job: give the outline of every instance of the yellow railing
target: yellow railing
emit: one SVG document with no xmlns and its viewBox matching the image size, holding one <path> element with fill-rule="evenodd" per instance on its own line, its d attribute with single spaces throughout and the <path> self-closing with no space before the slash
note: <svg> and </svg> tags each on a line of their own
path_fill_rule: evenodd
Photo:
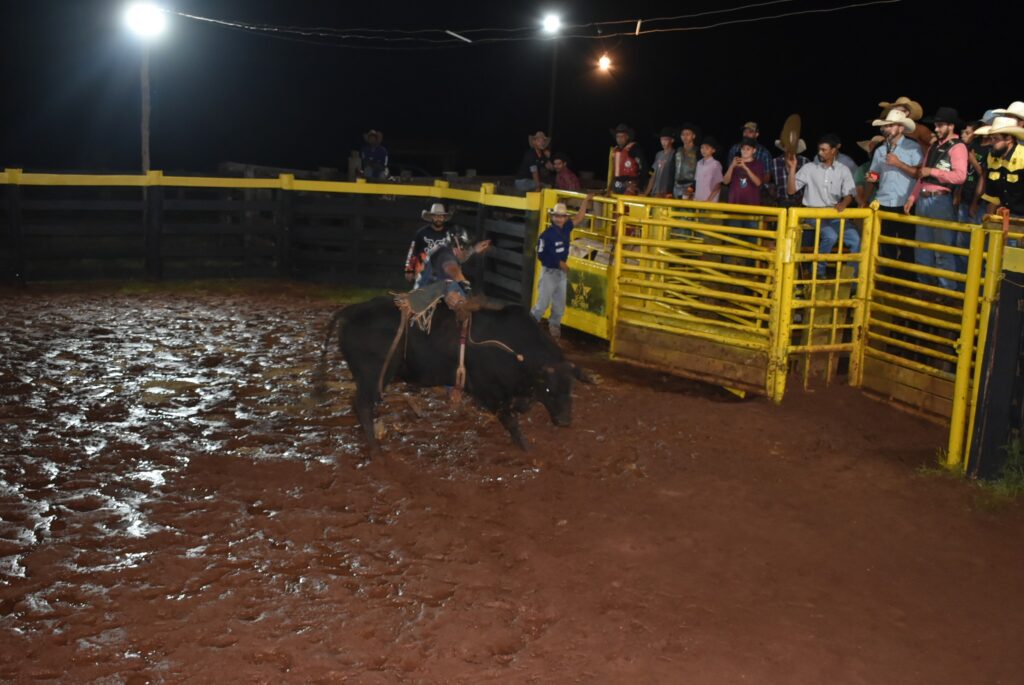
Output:
<svg viewBox="0 0 1024 685">
<path fill-rule="evenodd" d="M 25 173 L 20 169 L 8 168 L 0 173 L 0 184 L 31 186 L 182 187 L 195 188 L 254 189 L 280 189 L 297 191 L 418 197 L 478 203 L 487 206 L 529 211 L 539 209 L 540 193 L 531 193 L 524 197 L 497 195 L 494 183 L 482 183 L 478 191 L 451 188 L 447 181 L 439 180 L 430 185 L 366 183 L 362 178 L 354 182 L 325 181 L 296 179 L 293 174 L 281 174 L 275 178 L 197 177 L 164 175 L 163 171 L 151 171 L 147 174 L 129 175 Z"/>
<path fill-rule="evenodd" d="M 1000 282 L 1004 240 L 1024 241 L 1024 222 L 1013 220 L 1006 231 L 1000 217 L 987 217 L 983 228 L 867 209 L 785 209 L 636 197 L 595 197 L 586 222 L 574 228 L 570 268 L 570 294 L 564 324 L 607 339 L 614 357 L 761 394 L 777 402 L 783 398 L 790 372 L 798 370 L 805 388 L 819 378 L 827 385 L 848 361 L 848 382 L 897 405 L 949 423 L 948 464 L 966 464 L 966 447 L 973 422 L 989 316 Z M 494 184 L 482 184 L 479 190 L 452 189 L 444 180 L 427 186 L 300 180 L 289 174 L 267 179 L 167 176 L 157 170 L 145 175 L 36 174 L 10 168 L 0 172 L 0 183 L 28 186 L 87 186 L 261 189 L 434 198 L 537 213 L 542 231 L 550 208 L 561 200 L 577 207 L 582 194 L 549 190 L 517 198 L 496 194 Z M 963 268 L 950 269 L 891 256 L 905 248 L 960 258 Z M 882 226 L 923 226 L 945 239 L 925 241 L 891 235 Z M 854 233 L 859 239 L 859 249 L 846 244 Z M 950 234 L 968 236 L 967 240 L 949 240 Z"/>
</svg>

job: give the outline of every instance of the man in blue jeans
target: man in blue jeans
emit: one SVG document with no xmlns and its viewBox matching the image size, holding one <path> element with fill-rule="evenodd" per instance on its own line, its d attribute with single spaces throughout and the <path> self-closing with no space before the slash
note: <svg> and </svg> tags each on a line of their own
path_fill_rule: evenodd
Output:
<svg viewBox="0 0 1024 685">
<path fill-rule="evenodd" d="M 538 239 L 537 252 L 542 268 L 538 289 L 537 301 L 531 311 L 533 318 L 539 322 L 550 305 L 551 314 L 548 323 L 549 331 L 554 338 L 560 338 L 560 324 L 565 308 L 567 290 L 569 245 L 573 228 L 584 221 L 586 212 L 593 195 L 588 194 L 573 219 L 569 219 L 568 211 L 564 203 L 557 203 L 549 212 L 551 216 L 551 223 Z"/>
<path fill-rule="evenodd" d="M 903 210 L 909 214 L 913 207 L 917 216 L 952 222 L 957 221 L 957 212 L 953 202 L 953 192 L 966 180 L 968 163 L 968 150 L 956 134 L 955 129 L 959 122 L 958 111 L 949 107 L 940 107 L 934 116 L 927 120 L 934 124 L 936 139 L 926 154 L 923 166 L 918 171 L 918 179 Z M 953 272 L 958 271 L 955 255 L 943 251 L 918 248 L 914 251 L 917 265 Z M 919 242 L 947 246 L 955 246 L 957 238 L 953 230 L 917 224 L 914 238 Z M 919 273 L 918 280 L 927 285 L 937 285 L 948 290 L 960 290 L 962 284 L 952 279 Z"/>
<path fill-rule="evenodd" d="M 825 134 L 818 141 L 818 157 L 797 170 L 797 160 L 795 155 L 788 153 L 786 161 L 788 169 L 786 192 L 792 196 L 804 188 L 802 206 L 816 208 L 833 208 L 840 212 L 846 209 L 853 201 L 856 188 L 851 170 L 845 165 L 837 162 L 841 140 L 836 134 Z M 838 243 L 840 230 L 840 219 L 820 220 L 820 236 L 817 254 L 829 254 Z M 858 253 L 860 245 L 859 234 L 851 222 L 847 220 L 843 233 L 843 245 L 849 254 Z M 818 277 L 824 277 L 826 273 L 826 262 L 819 262 L 817 267 Z M 813 233 L 809 233 L 811 240 L 813 246 Z"/>
</svg>

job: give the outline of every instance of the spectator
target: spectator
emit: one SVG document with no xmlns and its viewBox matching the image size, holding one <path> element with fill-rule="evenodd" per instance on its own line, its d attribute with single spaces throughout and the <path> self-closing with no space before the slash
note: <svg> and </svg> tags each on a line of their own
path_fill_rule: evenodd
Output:
<svg viewBox="0 0 1024 685">
<path fill-rule="evenodd" d="M 894 109 L 888 112 L 884 119 L 874 120 L 871 125 L 879 127 L 885 139 L 884 145 L 879 145 L 874 152 L 868 174 L 867 196 L 874 195 L 882 211 L 901 214 L 915 182 L 917 170 L 922 158 L 920 145 L 906 136 L 906 131 L 913 131 L 917 124 L 902 111 Z M 910 263 L 914 262 L 914 251 L 912 247 L 887 243 L 879 243 L 880 257 Z M 913 225 L 884 219 L 881 225 L 881 234 L 886 237 L 907 240 L 914 240 Z M 881 272 L 914 281 L 914 276 L 907 272 L 899 271 L 883 266 Z"/>
<path fill-rule="evenodd" d="M 1024 125 L 1024 102 L 1016 101 L 1004 109 L 1000 109 L 992 110 L 991 114 L 994 116 L 1011 117 L 1017 120 L 1017 126 Z"/>
<path fill-rule="evenodd" d="M 550 186 L 553 166 L 550 160 L 550 139 L 541 130 L 528 137 L 529 148 L 524 154 L 518 170 L 515 185 L 518 192 L 528 192 L 541 190 L 545 185 Z"/>
<path fill-rule="evenodd" d="M 958 218 L 953 203 L 953 191 L 966 180 L 968 151 L 955 131 L 960 119 L 956 110 L 949 107 L 939 107 L 935 114 L 926 121 L 933 123 L 937 140 L 930 147 L 918 172 L 918 179 L 904 207 L 906 214 L 913 208 L 917 216 L 953 222 Z M 918 247 L 915 252 L 915 262 L 922 266 L 956 272 L 956 261 L 953 254 Z M 919 242 L 951 246 L 956 244 L 955 231 L 920 224 L 916 226 L 915 238 Z M 962 284 L 948 278 L 919 274 L 918 280 L 931 286 L 937 282 L 939 286 L 948 290 L 959 290 Z"/>
<path fill-rule="evenodd" d="M 567 264 L 572 229 L 584 221 L 588 206 L 593 196 L 588 194 L 574 218 L 570 220 L 565 203 L 557 203 L 549 212 L 551 216 L 551 223 L 538 239 L 537 252 L 542 268 L 538 286 L 537 302 L 531 310 L 531 314 L 539 323 L 550 305 L 550 316 L 548 322 L 549 331 L 554 338 L 560 338 L 560 323 L 565 309 L 569 268 Z"/>
<path fill-rule="evenodd" d="M 878 146 L 886 141 L 885 137 L 881 135 L 877 135 L 868 140 L 858 141 L 857 146 L 864 150 L 867 155 L 867 161 L 859 166 L 857 170 L 854 174 L 854 178 L 857 195 L 856 199 L 859 207 L 867 207 L 874 199 L 874 184 L 868 181 L 868 176 L 874 153 Z"/>
<path fill-rule="evenodd" d="M 760 161 L 765 171 L 765 175 L 762 179 L 762 183 L 770 183 L 771 179 L 768 175 L 771 166 L 772 158 L 770 152 L 762 145 L 757 140 L 759 135 L 758 124 L 752 121 L 748 121 L 744 125 L 741 131 L 743 137 L 740 143 L 736 143 L 729 149 L 727 158 L 731 160 L 740 156 L 740 146 L 747 140 L 753 140 L 756 146 L 755 151 L 755 158 Z"/>
<path fill-rule="evenodd" d="M 644 177 L 645 168 L 643 162 L 642 154 L 636 143 L 634 130 L 625 124 L 620 124 L 611 131 L 616 143 L 612 153 L 612 187 L 608 190 L 612 193 L 634 195 L 639 194 L 640 179 Z"/>
<path fill-rule="evenodd" d="M 718 202 L 723 179 L 723 173 L 721 164 L 714 156 L 718 150 L 718 142 L 710 135 L 703 138 L 700 147 L 702 158 L 697 162 L 695 174 L 694 193 L 694 200 L 700 202 Z"/>
<path fill-rule="evenodd" d="M 1024 140 L 1024 129 L 1014 117 L 996 117 L 990 126 L 981 127 L 976 131 L 977 135 L 990 136 L 992 143 L 985 165 L 987 170 L 986 185 L 982 200 L 989 203 L 990 213 L 994 213 L 999 206 L 1008 207 L 1011 216 L 1024 218 L 1024 145 L 1019 141 Z"/>
<path fill-rule="evenodd" d="M 389 173 L 388 166 L 389 162 L 387 149 L 382 146 L 383 134 L 376 130 L 370 130 L 363 135 L 364 143 L 360 151 L 360 175 L 368 180 L 379 179 L 386 179 Z"/>
<path fill-rule="evenodd" d="M 686 122 L 681 128 L 679 136 L 682 144 L 676 151 L 673 196 L 679 199 L 692 199 L 695 190 L 696 169 L 700 156 L 698 141 L 701 131 L 694 125 Z"/>
<path fill-rule="evenodd" d="M 674 142 L 676 133 L 674 129 L 667 127 L 662 129 L 659 140 L 662 148 L 654 157 L 651 175 L 644 192 L 646 196 L 661 197 L 672 197 L 675 169 L 675 155 Z"/>
<path fill-rule="evenodd" d="M 780 207 L 802 206 L 803 190 L 799 190 L 795 195 L 789 195 L 787 191 L 788 167 L 786 160 L 786 153 L 775 157 L 772 161 L 771 175 L 774 180 L 771 192 Z M 806 150 L 806 143 L 802 138 L 798 140 L 796 153 L 797 167 L 797 172 L 809 161 L 803 154 Z M 780 140 L 775 140 L 775 147 L 786 152 Z"/>
<path fill-rule="evenodd" d="M 981 121 L 975 121 L 964 125 L 961 132 L 961 139 L 968 149 L 968 161 L 967 176 L 963 184 L 954 191 L 953 202 L 954 206 L 957 210 L 957 220 L 962 223 L 971 224 L 981 224 L 984 215 L 981 205 L 981 197 L 984 193 L 985 175 L 984 165 L 987 153 L 981 146 L 983 137 L 975 134 L 976 130 L 984 125 Z"/>
<path fill-rule="evenodd" d="M 760 188 L 768 174 L 762 161 L 756 158 L 758 147 L 757 141 L 752 138 L 745 138 L 738 146 L 739 155 L 732 158 L 723 178 L 723 182 L 729 185 L 729 203 L 734 204 L 759 205 L 760 201 Z"/>
<path fill-rule="evenodd" d="M 852 203 L 855 187 L 852 174 L 848 167 L 837 162 L 841 141 L 836 134 L 826 134 L 819 139 L 818 154 L 814 162 L 806 164 L 798 172 L 796 155 L 787 156 L 787 193 L 793 195 L 802 189 L 806 189 L 802 200 L 804 207 L 821 208 L 833 208 L 840 213 Z M 840 219 L 822 219 L 819 224 L 820 234 L 818 245 L 818 254 L 830 254 L 839 240 Z M 847 221 L 843 233 L 843 244 L 849 254 L 859 253 L 860 241 L 859 234 L 851 221 Z M 826 272 L 826 262 L 819 262 L 817 269 L 818 277 L 824 277 Z M 814 233 L 805 233 L 804 245 L 813 245 Z"/>
<path fill-rule="evenodd" d="M 570 168 L 571 160 L 567 154 L 560 152 L 554 155 L 552 159 L 553 167 L 555 172 L 554 189 L 563 190 L 578 192 L 582 191 L 582 185 L 580 179 Z"/>
</svg>

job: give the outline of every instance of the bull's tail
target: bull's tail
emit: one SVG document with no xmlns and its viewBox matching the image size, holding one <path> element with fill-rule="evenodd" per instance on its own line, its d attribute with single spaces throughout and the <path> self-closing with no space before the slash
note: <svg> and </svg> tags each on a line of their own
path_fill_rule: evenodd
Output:
<svg viewBox="0 0 1024 685">
<path fill-rule="evenodd" d="M 327 388 L 326 384 L 327 372 L 326 374 L 327 358 L 332 338 L 337 334 L 340 342 L 344 321 L 344 309 L 339 309 L 331 318 L 327 326 L 319 360 L 314 369 L 312 378 L 313 384 L 313 398 L 322 402 L 326 397 Z"/>
</svg>

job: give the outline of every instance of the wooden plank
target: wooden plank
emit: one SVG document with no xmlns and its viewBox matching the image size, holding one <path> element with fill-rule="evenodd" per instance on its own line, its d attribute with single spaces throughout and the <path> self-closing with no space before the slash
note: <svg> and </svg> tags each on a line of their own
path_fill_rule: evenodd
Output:
<svg viewBox="0 0 1024 685">
<path fill-rule="evenodd" d="M 890 362 L 866 355 L 863 368 L 864 372 L 863 385 L 870 390 L 876 379 L 889 380 L 894 380 L 902 385 L 925 394 L 934 395 L 952 401 L 954 390 L 954 383 L 950 381 L 894 364 Z"/>
<path fill-rule="evenodd" d="M 484 230 L 488 233 L 497 233 L 519 238 L 524 238 L 526 231 L 526 227 L 524 223 L 506 221 L 494 219 L 487 219 L 484 223 Z"/>
<path fill-rule="evenodd" d="M 137 200 L 72 200 L 44 199 L 22 200 L 22 211 L 85 212 L 101 211 L 112 212 L 134 212 L 141 213 L 143 208 L 143 202 L 141 197 Z"/>
<path fill-rule="evenodd" d="M 869 386 L 867 377 L 865 376 L 864 389 L 869 392 L 874 393 L 922 411 L 948 418 L 952 415 L 952 401 L 944 397 L 937 396 L 903 384 L 892 378 L 873 377 Z"/>
<path fill-rule="evenodd" d="M 237 235 L 252 235 L 271 236 L 276 234 L 277 229 L 273 223 L 263 221 L 251 223 L 197 223 L 163 222 L 163 235 L 195 236 Z"/>
<path fill-rule="evenodd" d="M 520 281 L 500 274 L 492 271 L 489 271 L 484 274 L 485 283 L 498 286 L 510 292 L 518 295 L 521 291 L 522 285 Z"/>
<path fill-rule="evenodd" d="M 670 348 L 652 345 L 636 340 L 624 340 L 616 338 L 614 357 L 682 376 L 716 384 L 739 388 L 764 395 L 767 364 L 766 354 L 764 363 L 759 367 L 740 365 L 690 352 L 683 341 L 693 340 L 680 338 L 681 344 L 675 348 Z"/>
<path fill-rule="evenodd" d="M 276 209 L 276 202 L 273 198 L 263 199 L 165 199 L 163 209 L 167 212 L 186 212 L 190 213 L 199 212 L 260 212 L 273 213 Z"/>
<path fill-rule="evenodd" d="M 56 224 L 48 223 L 40 223 L 22 224 L 23 235 L 40 237 L 49 236 L 93 237 L 102 236 L 144 236 L 144 226 L 140 223 L 100 222 L 90 222 L 79 223 L 65 223 Z"/>
<path fill-rule="evenodd" d="M 493 246 L 492 249 L 486 253 L 488 259 L 513 264 L 522 268 L 523 262 L 523 255 L 519 252 L 515 252 Z"/>
<path fill-rule="evenodd" d="M 764 394 L 768 360 L 766 353 L 760 353 L 713 342 L 627 325 L 617 326 L 614 354 L 618 357 L 632 359 L 685 375 L 725 385 L 742 387 L 751 391 Z"/>
</svg>

